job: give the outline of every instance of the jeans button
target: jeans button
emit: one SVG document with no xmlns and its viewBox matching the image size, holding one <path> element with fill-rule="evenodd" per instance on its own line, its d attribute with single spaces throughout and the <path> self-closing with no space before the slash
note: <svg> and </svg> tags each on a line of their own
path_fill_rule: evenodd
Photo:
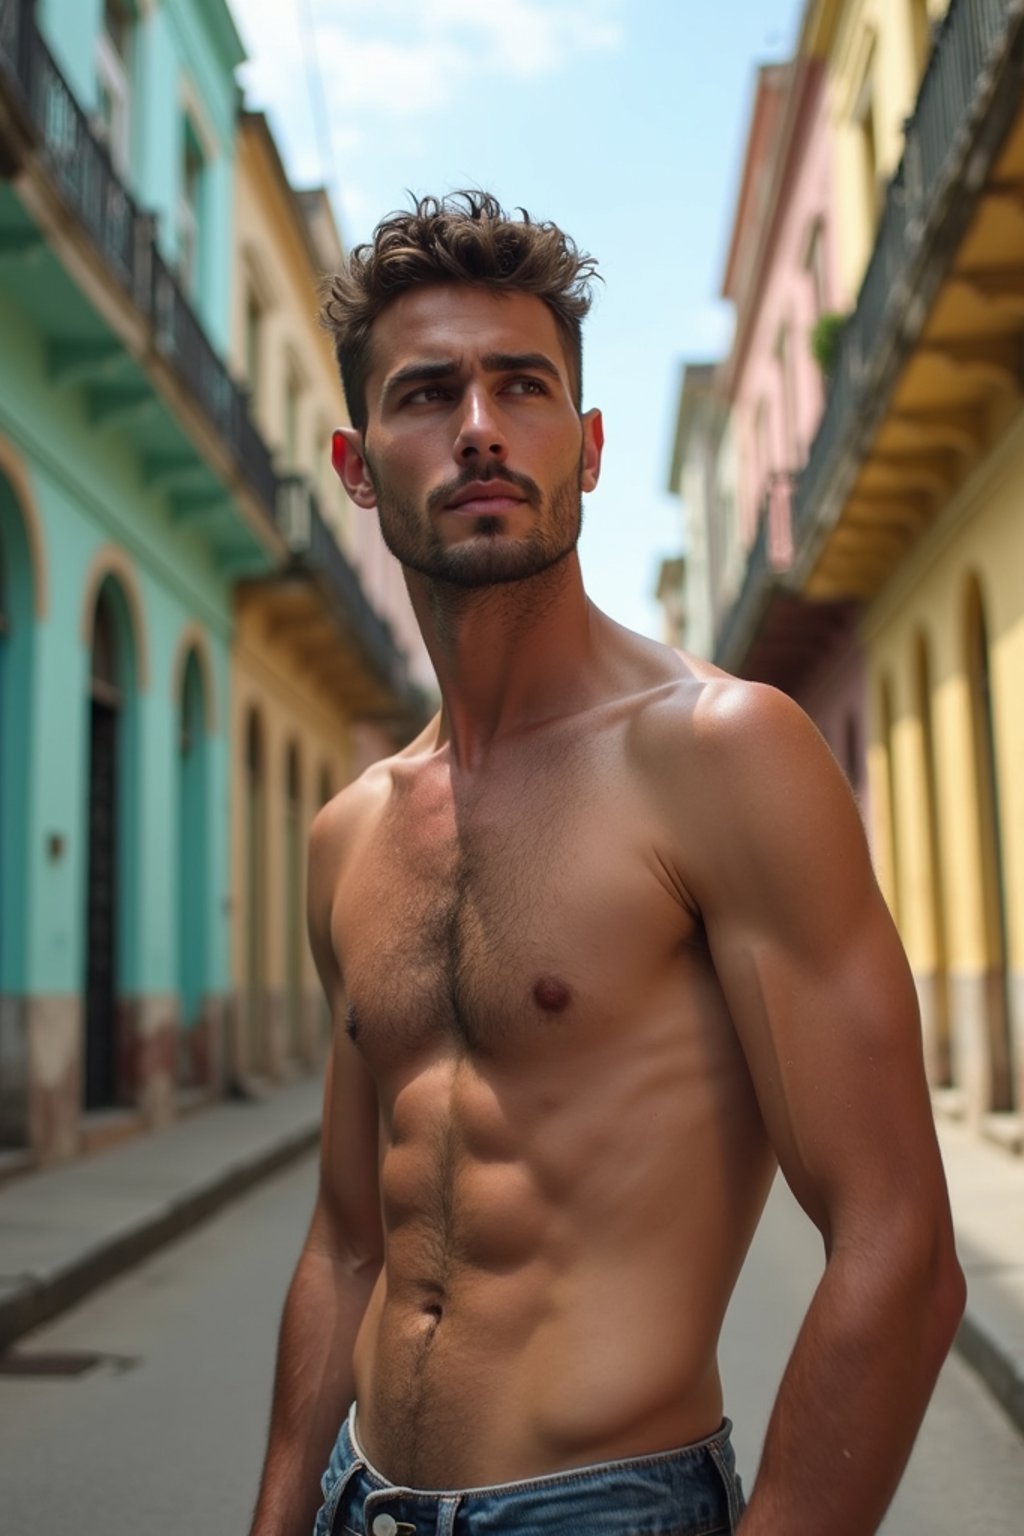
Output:
<svg viewBox="0 0 1024 1536">
<path fill-rule="evenodd" d="M 388 1513 L 381 1513 L 374 1517 L 372 1524 L 372 1536 L 394 1536 L 398 1528 L 397 1521 Z"/>
</svg>

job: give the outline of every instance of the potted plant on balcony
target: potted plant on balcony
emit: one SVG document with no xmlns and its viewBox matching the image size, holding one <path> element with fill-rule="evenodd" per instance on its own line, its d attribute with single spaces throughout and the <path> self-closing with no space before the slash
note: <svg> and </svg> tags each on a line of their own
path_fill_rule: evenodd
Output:
<svg viewBox="0 0 1024 1536">
<path fill-rule="evenodd" d="M 837 367 L 842 338 L 848 317 L 841 313 L 828 311 L 821 314 L 810 332 L 809 340 L 811 352 L 821 371 L 827 387 L 830 383 Z"/>
</svg>

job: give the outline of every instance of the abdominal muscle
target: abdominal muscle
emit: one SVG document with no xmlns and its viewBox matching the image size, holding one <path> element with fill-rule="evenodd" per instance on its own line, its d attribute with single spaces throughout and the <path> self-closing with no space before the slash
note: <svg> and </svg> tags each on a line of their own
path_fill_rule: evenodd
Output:
<svg viewBox="0 0 1024 1536">
<path fill-rule="evenodd" d="M 713 1433 L 723 1416 L 715 1349 L 725 1307 L 770 1184 L 774 1165 L 742 1074 L 703 1084 L 654 1083 L 639 1060 L 632 1071 L 620 1061 L 611 1102 L 603 1104 L 599 1063 L 559 1093 L 484 1072 L 467 1059 L 441 1058 L 409 1078 L 384 1111 L 381 1186 L 387 1256 L 357 1338 L 354 1358 L 360 1438 L 371 1461 L 394 1483 L 423 1488 L 468 1488 L 541 1476 L 592 1463 L 668 1450 Z"/>
</svg>

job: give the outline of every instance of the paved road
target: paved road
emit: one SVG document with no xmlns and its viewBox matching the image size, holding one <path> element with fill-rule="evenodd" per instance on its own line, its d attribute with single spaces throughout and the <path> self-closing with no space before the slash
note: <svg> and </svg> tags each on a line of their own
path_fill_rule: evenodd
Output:
<svg viewBox="0 0 1024 1536">
<path fill-rule="evenodd" d="M 0 1378 L 0 1528 L 6 1536 L 68 1531 L 87 1536 L 244 1536 L 262 1455 L 278 1313 L 312 1200 L 314 1163 L 308 1159 L 22 1344 L 25 1352 L 96 1351 L 103 1361 L 76 1378 Z M 884 1527 L 887 1536 L 1019 1536 L 1024 1498 L 1024 1444 L 967 1369 L 954 1359 L 947 1366 L 901 1492 Z M 736 1421 L 741 1467 L 749 1485 L 774 1388 L 819 1266 L 817 1238 L 784 1194 L 776 1194 L 735 1299 L 723 1352 L 730 1413 Z"/>
</svg>

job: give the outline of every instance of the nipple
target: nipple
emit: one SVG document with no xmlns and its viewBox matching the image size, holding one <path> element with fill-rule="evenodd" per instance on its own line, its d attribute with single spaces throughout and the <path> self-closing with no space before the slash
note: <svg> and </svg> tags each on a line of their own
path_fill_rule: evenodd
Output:
<svg viewBox="0 0 1024 1536">
<path fill-rule="evenodd" d="M 538 1007 L 547 1012 L 560 1013 L 567 1007 L 571 1000 L 571 991 L 567 984 L 555 976 L 543 976 L 536 981 L 533 990 L 534 1000 Z"/>
</svg>

